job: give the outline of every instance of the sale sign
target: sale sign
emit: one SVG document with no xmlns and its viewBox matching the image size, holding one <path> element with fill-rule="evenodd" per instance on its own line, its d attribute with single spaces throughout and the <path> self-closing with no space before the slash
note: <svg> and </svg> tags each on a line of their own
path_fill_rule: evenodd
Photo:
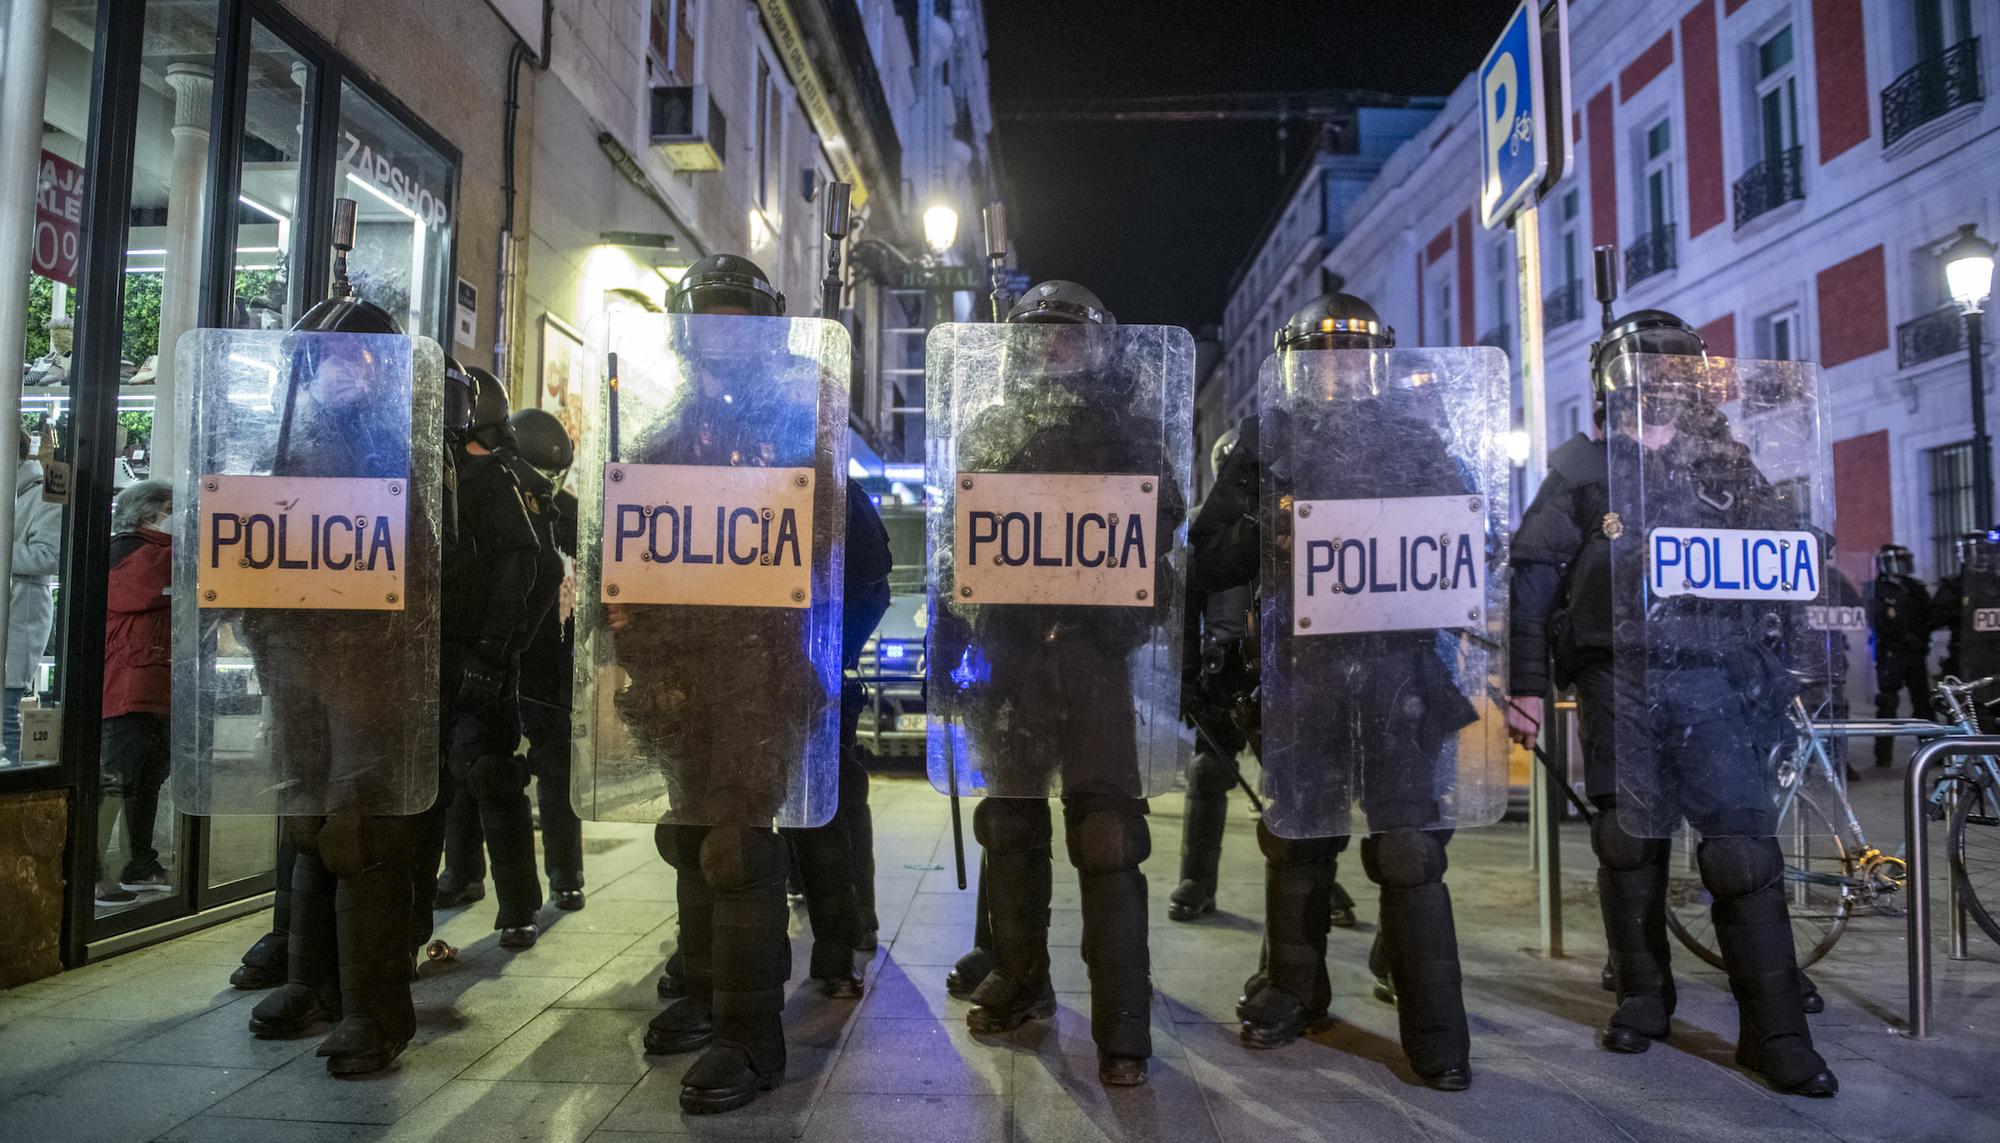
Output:
<svg viewBox="0 0 2000 1143">
<path fill-rule="evenodd" d="M 32 272 L 73 287 L 76 283 L 81 240 L 81 224 L 84 196 L 84 168 L 44 150 L 38 176 L 36 217 L 31 266 Z"/>
</svg>

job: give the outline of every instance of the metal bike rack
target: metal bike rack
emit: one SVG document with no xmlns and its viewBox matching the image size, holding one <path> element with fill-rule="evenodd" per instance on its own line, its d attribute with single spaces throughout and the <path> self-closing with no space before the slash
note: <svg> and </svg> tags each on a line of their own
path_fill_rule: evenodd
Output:
<svg viewBox="0 0 2000 1143">
<path fill-rule="evenodd" d="M 1905 814 L 1908 908 L 1908 972 L 1910 1016 L 1904 1035 L 1917 1040 L 1932 1038 L 1932 953 L 1929 943 L 1930 931 L 1928 782 L 1934 769 L 1943 759 L 2000 754 L 2000 736 L 1954 737 L 1935 739 L 1919 747 L 1910 761 L 1905 783 Z M 1953 958 L 1964 957 L 1963 919 L 1955 918 Z M 1954 914 L 1960 908 L 1954 888 L 1950 904 Z"/>
</svg>

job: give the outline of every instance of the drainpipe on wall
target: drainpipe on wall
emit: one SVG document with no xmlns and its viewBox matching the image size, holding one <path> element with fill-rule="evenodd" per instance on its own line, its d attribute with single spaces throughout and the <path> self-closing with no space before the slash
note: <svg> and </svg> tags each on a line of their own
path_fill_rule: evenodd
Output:
<svg viewBox="0 0 2000 1143">
<path fill-rule="evenodd" d="M 504 110 L 503 145 L 503 207 L 496 262 L 494 372 L 509 389 L 513 388 L 510 367 L 513 293 L 517 275 L 517 240 L 514 223 L 517 192 L 516 177 L 516 139 L 519 109 L 519 90 L 523 64 L 531 64 L 537 72 L 546 72 L 550 67 L 554 0 L 544 0 L 542 16 L 542 35 L 539 53 L 531 53 L 526 44 L 517 39 L 510 53 Z"/>
</svg>

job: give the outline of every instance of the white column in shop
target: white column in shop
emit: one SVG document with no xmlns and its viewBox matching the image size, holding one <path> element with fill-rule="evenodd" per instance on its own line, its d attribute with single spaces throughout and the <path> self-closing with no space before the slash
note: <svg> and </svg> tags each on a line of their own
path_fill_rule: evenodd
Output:
<svg viewBox="0 0 2000 1143">
<path fill-rule="evenodd" d="M 0 162 L 0 266 L 22 268 L 31 264 L 42 138 L 50 22 L 50 0 L 12 0 L 10 5 L 0 4 L 0 38 Z M 22 372 L 12 355 L 24 352 L 28 275 L 17 271 L 0 274 L 0 355 L 0 442 L 13 437 L 3 431 L 9 425 L 19 428 Z M 17 467 L 9 444 L 0 465 L 0 547 L 0 585 L 11 584 Z M 0 634 L 7 630 L 11 591 L 0 589 Z"/>
<path fill-rule="evenodd" d="M 213 86 L 210 66 L 194 63 L 175 63 L 168 68 L 166 80 L 174 94 L 173 151 L 169 178 L 165 272 L 162 288 L 153 426 L 150 446 L 151 475 L 171 480 L 178 455 L 174 438 L 175 347 L 181 334 L 197 326 L 210 134 L 209 125 Z"/>
</svg>

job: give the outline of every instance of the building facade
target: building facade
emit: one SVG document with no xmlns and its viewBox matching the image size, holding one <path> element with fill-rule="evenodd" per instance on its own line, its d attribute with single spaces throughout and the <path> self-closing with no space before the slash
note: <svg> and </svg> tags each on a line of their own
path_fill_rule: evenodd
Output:
<svg viewBox="0 0 2000 1143">
<path fill-rule="evenodd" d="M 1894 538 L 1917 551 L 1920 573 L 1934 578 L 1946 568 L 1950 537 L 1971 526 L 1968 366 L 1961 326 L 1947 299 L 1939 251 L 1968 222 L 1990 237 L 2000 225 L 2000 110 L 1990 98 L 1995 6 L 1970 0 L 1712 0 L 1663 6 L 1632 0 L 1576 0 L 1570 10 L 1573 107 L 1569 171 L 1540 209 L 1550 444 L 1591 427 L 1587 348 L 1598 330 L 1589 259 L 1593 245 L 1617 246 L 1622 290 L 1617 308 L 1664 307 L 1698 325 L 1716 355 L 1817 360 L 1827 379 L 1843 569 L 1860 583 L 1873 548 Z M 1478 97 L 1468 77 L 1430 123 L 1388 158 L 1372 186 L 1348 205 L 1340 236 L 1325 254 L 1278 227 L 1252 266 L 1303 256 L 1301 280 L 1337 278 L 1375 304 L 1406 345 L 1517 345 L 1514 235 L 1477 225 Z M 1233 413 L 1254 410 L 1253 342 L 1230 337 L 1214 400 Z M 1250 278 L 1231 300 L 1231 312 L 1253 312 L 1265 302 Z"/>
</svg>

